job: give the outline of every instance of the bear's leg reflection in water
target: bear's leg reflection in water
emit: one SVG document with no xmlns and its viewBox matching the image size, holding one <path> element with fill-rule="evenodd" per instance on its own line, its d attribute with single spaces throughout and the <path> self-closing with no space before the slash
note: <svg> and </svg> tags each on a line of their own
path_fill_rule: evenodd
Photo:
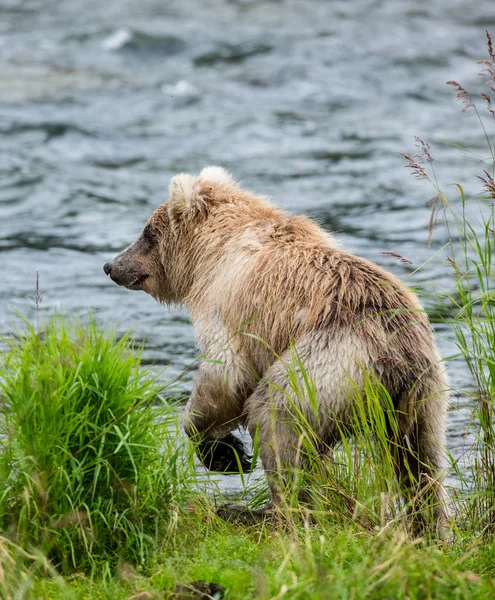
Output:
<svg viewBox="0 0 495 600">
<path fill-rule="evenodd" d="M 190 440 L 195 444 L 196 455 L 207 470 L 225 473 L 249 473 L 252 467 L 251 462 L 252 456 L 247 453 L 243 443 L 231 433 L 221 438 L 217 438 L 209 436 L 201 436 L 193 434 L 191 429 L 187 430 Z"/>
</svg>

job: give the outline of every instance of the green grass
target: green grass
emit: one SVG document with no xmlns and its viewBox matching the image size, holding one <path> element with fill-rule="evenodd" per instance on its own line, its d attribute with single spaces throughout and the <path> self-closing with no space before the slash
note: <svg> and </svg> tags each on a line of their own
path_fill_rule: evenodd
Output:
<svg viewBox="0 0 495 600">
<path fill-rule="evenodd" d="M 452 599 L 491 598 L 495 593 L 495 585 L 492 579 L 495 546 L 466 546 L 459 542 L 450 548 L 413 542 L 403 531 L 381 539 L 350 526 L 345 528 L 337 527 L 329 518 L 324 528 L 307 525 L 291 531 L 259 527 L 250 528 L 236 527 L 208 518 L 207 513 L 198 512 L 180 525 L 174 543 L 168 544 L 154 564 L 152 575 L 146 577 L 138 572 L 128 573 L 104 584 L 79 577 L 70 581 L 37 578 L 33 587 L 38 598 L 125 598 L 145 590 L 154 598 L 169 598 L 176 584 L 202 580 L 223 585 L 228 591 L 227 598 L 236 600 L 285 598 L 302 599 L 365 599 L 369 598 Z"/>
<path fill-rule="evenodd" d="M 0 526 L 4 535 L 24 549 L 38 548 L 62 572 L 95 570 L 100 571 L 113 567 L 120 559 L 140 564 L 149 558 L 176 510 L 181 494 L 178 483 L 181 455 L 169 430 L 173 418 L 171 410 L 158 396 L 160 388 L 149 373 L 140 370 L 139 353 L 127 337 L 117 340 L 113 334 L 98 332 L 93 322 L 84 328 L 79 322 L 51 319 L 40 333 L 28 324 L 19 337 L 6 340 L 10 348 L 4 355 L 0 364 Z"/>
</svg>

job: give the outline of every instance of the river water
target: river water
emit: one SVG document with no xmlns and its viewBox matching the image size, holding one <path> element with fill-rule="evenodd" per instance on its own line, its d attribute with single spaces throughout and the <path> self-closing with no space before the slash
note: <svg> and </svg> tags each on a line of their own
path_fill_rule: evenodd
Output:
<svg viewBox="0 0 495 600">
<path fill-rule="evenodd" d="M 476 60 L 486 58 L 485 27 L 495 29 L 494 1 L 417 0 L 413 2 L 366 0 L 331 1 L 315 0 L 105 0 L 0 0 L 0 328 L 4 334 L 16 325 L 15 310 L 33 320 L 35 275 L 39 270 L 43 310 L 80 314 L 93 311 L 98 321 L 131 330 L 145 342 L 144 361 L 168 368 L 163 379 L 173 378 L 193 363 L 197 353 L 186 311 L 161 307 L 146 295 L 118 288 L 103 274 L 102 265 L 135 238 L 152 210 L 166 199 L 169 178 L 178 171 L 197 171 L 207 164 L 222 164 L 246 186 L 268 195 L 287 210 L 313 215 L 324 227 L 336 232 L 344 247 L 378 263 L 413 283 L 451 288 L 452 280 L 446 264 L 432 257 L 448 240 L 446 228 L 438 227 L 428 248 L 429 201 L 435 190 L 411 177 L 397 151 L 414 153 L 415 134 L 431 141 L 438 178 L 448 184 L 457 180 L 478 191 L 465 154 L 441 141 L 447 139 L 487 155 L 482 130 L 470 110 L 462 116 L 445 81 L 455 78 L 467 87 L 478 84 Z M 450 414 L 449 446 L 458 457 L 464 447 L 465 413 L 462 408 Z M 451 381 L 457 390 L 473 385 L 462 360 L 450 360 Z M 456 352 L 446 330 L 438 329 L 438 341 L 444 358 Z M 396 252 L 412 261 L 411 267 L 382 252 Z M 428 260 L 424 269 L 410 280 L 411 272 Z M 184 378 L 184 392 L 190 388 L 190 376 Z M 469 207 L 476 221 L 477 207 Z"/>
</svg>

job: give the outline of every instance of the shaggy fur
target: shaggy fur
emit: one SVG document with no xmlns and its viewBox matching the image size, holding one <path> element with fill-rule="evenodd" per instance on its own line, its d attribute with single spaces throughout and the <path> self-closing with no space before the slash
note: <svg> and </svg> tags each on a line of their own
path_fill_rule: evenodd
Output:
<svg viewBox="0 0 495 600">
<path fill-rule="evenodd" d="M 291 425 L 290 390 L 284 363 L 290 362 L 291 342 L 317 388 L 318 412 L 303 402 L 299 407 L 320 438 L 330 445 L 339 439 L 338 424 L 350 422 L 352 391 L 363 382 L 363 372 L 370 372 L 387 388 L 397 411 L 401 436 L 412 453 L 398 458 L 404 475 L 406 458 L 413 475 L 419 481 L 422 472 L 440 480 L 443 458 L 448 387 L 429 322 L 416 297 L 394 276 L 375 265 L 340 249 L 332 237 L 306 217 L 287 215 L 263 198 L 241 189 L 228 173 L 218 167 L 208 167 L 197 176 L 183 173 L 172 178 L 169 199 L 153 213 L 139 239 L 104 268 L 119 285 L 145 291 L 161 302 L 187 304 L 200 348 L 207 360 L 201 364 L 186 411 L 186 432 L 195 437 L 221 438 L 243 423 L 253 435 L 258 431 L 262 461 L 276 494 L 277 479 L 296 465 L 297 432 Z"/>
</svg>

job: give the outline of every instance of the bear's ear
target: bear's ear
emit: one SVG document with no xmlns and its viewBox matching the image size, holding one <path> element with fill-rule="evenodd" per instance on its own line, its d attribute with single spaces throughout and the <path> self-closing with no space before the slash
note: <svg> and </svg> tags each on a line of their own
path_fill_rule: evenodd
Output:
<svg viewBox="0 0 495 600">
<path fill-rule="evenodd" d="M 201 212 L 206 208 L 206 203 L 201 193 L 198 177 L 187 173 L 181 173 L 172 178 L 169 188 L 169 211 L 170 217 L 174 220 L 179 220 L 192 217 Z"/>
<path fill-rule="evenodd" d="M 226 170 L 219 166 L 215 166 L 211 165 L 204 168 L 200 173 L 199 177 L 202 181 L 206 181 L 214 183 L 218 183 L 226 185 L 235 185 L 236 183 L 231 174 Z"/>
<path fill-rule="evenodd" d="M 206 215 L 209 203 L 215 195 L 211 191 L 217 187 L 224 190 L 237 187 L 237 184 L 230 174 L 223 168 L 216 166 L 208 166 L 201 171 L 199 175 L 193 175 L 186 173 L 182 173 L 173 177 L 170 184 L 169 195 L 169 215 L 172 222 L 179 223 L 183 221 L 194 217 L 198 215 Z M 222 195 L 218 196 L 221 200 Z"/>
</svg>

